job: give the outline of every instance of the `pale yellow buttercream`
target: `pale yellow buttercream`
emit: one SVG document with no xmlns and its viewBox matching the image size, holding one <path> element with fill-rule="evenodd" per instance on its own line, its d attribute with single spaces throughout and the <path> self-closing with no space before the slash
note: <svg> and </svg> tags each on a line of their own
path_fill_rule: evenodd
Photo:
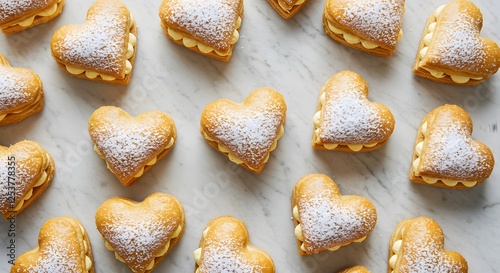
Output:
<svg viewBox="0 0 500 273">
<path fill-rule="evenodd" d="M 211 47 L 201 42 L 191 38 L 189 38 L 178 32 L 170 28 L 166 28 L 168 33 L 174 40 L 178 41 L 182 39 L 183 45 L 190 48 L 197 46 L 200 51 L 205 54 L 209 53 L 213 51 L 220 56 L 225 56 L 229 55 L 230 51 L 226 52 L 222 52 Z M 239 34 L 238 30 L 240 27 L 242 22 L 242 18 L 238 17 L 235 28 L 231 40 L 230 44 L 235 44 L 239 39 Z"/>
</svg>

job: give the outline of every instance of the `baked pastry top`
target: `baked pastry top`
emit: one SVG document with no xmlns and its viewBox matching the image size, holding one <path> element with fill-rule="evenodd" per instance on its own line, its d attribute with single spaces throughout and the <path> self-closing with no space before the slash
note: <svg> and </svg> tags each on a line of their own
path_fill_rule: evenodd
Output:
<svg viewBox="0 0 500 273">
<path fill-rule="evenodd" d="M 59 15 L 62 11 L 65 1 L 66 0 L 0 0 L 0 27 L 5 34 L 12 34 L 35 26 L 50 21 Z"/>
<path fill-rule="evenodd" d="M 137 26 L 133 17 L 127 7 L 119 0 L 96 0 L 89 9 L 87 13 L 86 23 L 79 25 L 66 25 L 57 30 L 51 39 L 51 52 L 61 69 L 76 77 L 118 84 L 129 84 L 136 54 L 137 34 Z"/>
<path fill-rule="evenodd" d="M 489 177 L 493 170 L 494 164 L 494 158 L 490 149 L 483 143 L 475 141 L 471 138 L 473 126 L 470 116 L 461 108 L 455 105 L 444 105 L 431 111 L 422 121 L 417 134 L 409 176 L 412 181 L 423 184 L 449 188 L 457 188 L 464 189 L 476 186 Z"/>
<path fill-rule="evenodd" d="M 464 273 L 468 272 L 468 263 L 460 253 L 444 249 L 444 236 L 443 231 L 437 222 L 430 218 L 426 217 L 419 217 L 401 221 L 397 226 L 391 238 L 389 245 L 389 258 L 387 273 L 395 272 L 402 273 L 425 272 L 435 272 Z"/>
<path fill-rule="evenodd" d="M 176 43 L 200 54 L 222 61 L 229 61 L 235 44 L 239 38 L 239 31 L 242 21 L 244 7 L 243 0 L 164 0 L 161 5 L 159 14 L 162 26 L 166 35 Z"/>
<path fill-rule="evenodd" d="M 201 133 L 211 146 L 228 157 L 232 161 L 253 172 L 257 173 L 261 172 L 269 158 L 271 152 L 276 148 L 278 139 L 284 134 L 284 125 L 286 118 L 286 104 L 283 96 L 276 91 L 270 88 L 259 88 L 254 91 L 247 97 L 243 103 L 236 103 L 226 99 L 219 100 L 211 103 L 204 109 L 201 118 Z"/>
<path fill-rule="evenodd" d="M 95 273 L 95 270 L 92 249 L 88 235 L 84 227 L 77 219 L 70 217 L 51 218 L 41 227 L 38 239 L 38 244 L 35 248 L 24 253 L 17 258 L 9 273 Z"/>
<path fill-rule="evenodd" d="M 385 105 L 368 101 L 368 85 L 359 75 L 351 71 L 343 71 L 338 73 L 329 79 L 322 88 L 320 94 L 316 113 L 313 118 L 314 130 L 312 144 L 313 148 L 325 150 L 334 150 L 350 152 L 369 151 L 379 148 L 388 140 L 394 130 L 395 122 L 394 116 L 391 112 Z"/>
<path fill-rule="evenodd" d="M 444 5 L 440 6 L 429 18 L 420 43 L 413 69 L 415 74 L 438 82 L 459 85 L 476 85 L 484 81 L 499 70 L 500 64 L 500 48 L 495 42 L 480 35 L 483 24 L 483 18 L 480 9 L 471 2 L 466 0 L 456 0 Z"/>
<path fill-rule="evenodd" d="M 196 264 L 195 273 L 243 272 L 275 273 L 275 268 L 274 263 L 271 257 L 264 251 L 250 244 L 249 235 L 246 226 L 242 221 L 230 216 L 223 216 L 214 219 L 209 222 L 203 232 L 199 247 L 194 253 L 194 257 Z"/>
<path fill-rule="evenodd" d="M 342 195 L 334 181 L 326 175 L 318 174 L 311 174 L 303 177 L 297 182 L 293 189 L 292 196 L 292 211 L 295 228 L 294 234 L 297 239 L 298 250 L 300 255 L 308 255 L 317 253 L 328 250 L 335 251 L 342 247 L 355 242 L 362 242 L 374 228 L 377 221 L 376 207 L 367 199 L 356 195 Z"/>
<path fill-rule="evenodd" d="M 9 147 L 0 146 L 0 214 L 6 219 L 17 216 L 40 196 L 49 185 L 54 176 L 55 170 L 55 166 L 54 161 L 50 154 L 37 143 L 32 141 L 21 141 Z"/>
<path fill-rule="evenodd" d="M 148 273 L 152 271 L 170 251 L 182 236 L 185 226 L 185 218 L 183 206 L 176 198 L 170 195 L 161 193 L 155 193 L 148 196 L 143 202 L 138 202 L 122 197 L 116 197 L 106 200 L 98 209 L 95 216 L 97 229 L 101 234 L 105 242 L 106 248 L 115 252 L 115 257 L 119 260 L 124 263 L 135 273 Z"/>
<path fill-rule="evenodd" d="M 139 178 L 161 159 L 170 152 L 175 143 L 177 134 L 175 124 L 172 118 L 163 112 L 157 111 L 151 111 L 145 112 L 135 117 L 132 116 L 120 108 L 111 106 L 103 106 L 96 110 L 89 119 L 89 125 L 88 130 L 91 138 L 95 145 L 94 150 L 105 160 L 110 171 L 115 174 L 123 185 L 129 186 Z"/>
<path fill-rule="evenodd" d="M 29 116 L 41 111 L 44 105 L 44 98 L 43 85 L 39 76 L 33 71 L 23 68 L 13 68 L 5 57 L 0 54 L 0 126 L 3 125 L 13 124 L 22 120 Z"/>
<path fill-rule="evenodd" d="M 335 40 L 343 44 L 365 52 L 379 56 L 387 57 L 391 55 L 396 48 L 396 44 L 403 36 L 402 29 L 402 25 L 405 8 L 405 0 L 327 0 L 323 16 L 323 23 L 326 33 Z"/>
</svg>

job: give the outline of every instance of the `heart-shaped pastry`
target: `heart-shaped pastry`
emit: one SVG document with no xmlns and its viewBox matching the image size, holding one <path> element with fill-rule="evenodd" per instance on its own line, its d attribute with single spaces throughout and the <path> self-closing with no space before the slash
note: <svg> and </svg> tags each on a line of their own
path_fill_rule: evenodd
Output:
<svg viewBox="0 0 500 273">
<path fill-rule="evenodd" d="M 167 37 L 177 44 L 185 47 L 195 52 L 214 59 L 227 62 L 231 58 L 234 46 L 239 39 L 239 30 L 241 26 L 244 8 L 243 4 L 243 0 L 163 0 L 160 9 L 159 14 L 161 21 L 161 25 Z"/>
<path fill-rule="evenodd" d="M 494 158 L 490 149 L 483 143 L 475 141 L 471 138 L 473 127 L 472 120 L 465 110 L 455 105 L 445 105 L 432 110 L 423 120 L 419 128 L 415 144 L 409 176 L 410 180 L 417 183 L 447 188 L 464 189 L 476 186 L 489 177 L 493 170 L 494 164 Z"/>
<path fill-rule="evenodd" d="M 295 226 L 295 235 L 297 239 L 298 250 L 300 255 L 306 255 L 313 254 L 328 250 L 333 251 L 354 242 L 362 242 L 374 228 L 377 220 L 376 208 L 368 199 L 354 195 L 342 195 L 334 181 L 326 175 L 318 174 L 311 174 L 303 177 L 297 182 L 293 189 L 292 198 L 292 209 Z"/>
<path fill-rule="evenodd" d="M 108 200 L 101 205 L 97 210 L 95 218 L 97 228 L 105 241 L 106 248 L 115 252 L 115 257 L 119 260 L 124 263 L 135 273 L 149 273 L 156 267 L 175 245 L 181 237 L 183 233 L 185 225 L 185 217 L 183 207 L 179 201 L 174 197 L 170 195 L 161 193 L 154 193 L 149 196 L 142 202 L 138 202 L 122 197 L 115 197 Z"/>
<path fill-rule="evenodd" d="M 494 41 L 481 37 L 480 32 L 483 25 L 481 10 L 471 2 L 466 0 L 456 0 L 438 8 L 429 18 L 414 62 L 413 71 L 416 75 L 438 82 L 459 85 L 476 85 L 484 81 L 497 72 L 500 66 L 500 48 Z"/>
<path fill-rule="evenodd" d="M 354 266 L 342 270 L 336 273 L 370 273 L 370 271 L 366 268 L 363 266 Z"/>
<path fill-rule="evenodd" d="M 29 116 L 41 111 L 44 105 L 44 95 L 42 82 L 37 74 L 30 70 L 23 68 L 13 68 L 5 57 L 0 54 L 0 125 L 5 125 L 18 122 Z"/>
<path fill-rule="evenodd" d="M 173 119 L 165 113 L 158 111 L 153 111 L 145 112 L 134 118 L 126 112 L 118 107 L 108 106 L 103 106 L 96 110 L 89 119 L 89 125 L 88 130 L 91 138 L 95 145 L 94 148 L 101 158 L 105 160 L 108 168 L 120 181 L 124 186 L 129 186 L 146 172 L 161 159 L 170 152 L 176 141 L 176 128 Z"/>
<path fill-rule="evenodd" d="M 49 22 L 61 13 L 66 0 L 0 0 L 0 27 L 5 34 L 9 34 L 16 33 L 43 23 Z"/>
<path fill-rule="evenodd" d="M 88 235 L 84 227 L 77 219 L 70 217 L 61 217 L 59 218 L 53 218 L 49 220 L 41 227 L 38 239 L 38 243 L 37 247 L 22 254 L 16 260 L 9 273 L 95 273 L 94 263 L 91 245 Z"/>
<path fill-rule="evenodd" d="M 286 117 L 286 104 L 282 95 L 276 91 L 270 88 L 261 88 L 254 91 L 247 97 L 243 103 L 239 104 L 226 99 L 218 100 L 209 104 L 204 110 L 201 117 L 201 134 L 213 148 L 225 155 L 232 161 L 255 173 L 260 173 L 268 160 L 271 152 L 276 148 L 278 139 L 284 134 L 284 125 Z"/>
<path fill-rule="evenodd" d="M 388 273 L 436 272 L 443 273 L 468 273 L 468 263 L 459 253 L 444 249 L 444 235 L 440 226 L 432 219 L 425 217 L 418 218 L 408 219 L 403 221 L 398 224 L 391 238 L 389 246 L 389 254 Z"/>
<path fill-rule="evenodd" d="M 384 57 L 390 57 L 395 50 L 397 42 L 403 37 L 402 27 L 403 17 L 405 10 L 405 0 L 327 0 L 325 6 L 323 17 L 323 25 L 326 33 L 334 40 L 349 47 L 374 55 Z"/>
<path fill-rule="evenodd" d="M 292 17 L 297 13 L 303 8 L 307 1 L 308 0 L 267 0 L 278 13 L 281 16 L 286 19 L 288 19 Z"/>
<path fill-rule="evenodd" d="M 13 145 L 8 148 L 0 145 L 0 211 L 2 216 L 7 219 L 18 215 L 41 195 L 49 185 L 54 176 L 55 168 L 54 160 L 47 151 L 44 150 L 38 143 L 31 141 L 22 141 Z"/>
<path fill-rule="evenodd" d="M 88 10 L 86 23 L 82 25 L 66 25 L 57 30 L 51 39 L 51 52 L 59 67 L 71 75 L 80 78 L 109 83 L 126 85 L 130 81 L 136 54 L 137 36 L 137 25 L 128 8 L 119 0 L 97 0 Z"/>
<path fill-rule="evenodd" d="M 331 150 L 349 152 L 363 152 L 377 149 L 385 143 L 394 131 L 395 121 L 393 114 L 385 105 L 368 101 L 368 85 L 359 75 L 351 71 L 344 71 L 335 75 L 327 81 L 321 90 L 316 113 L 313 118 L 314 130 L 312 144 L 313 148 L 323 150 Z"/>
<path fill-rule="evenodd" d="M 230 216 L 223 216 L 211 220 L 204 229 L 200 243 L 199 248 L 194 251 L 194 257 L 196 264 L 195 273 L 237 272 L 274 273 L 275 269 L 274 263 L 271 257 L 264 251 L 250 244 L 249 235 L 246 226 L 242 221 Z"/>
</svg>

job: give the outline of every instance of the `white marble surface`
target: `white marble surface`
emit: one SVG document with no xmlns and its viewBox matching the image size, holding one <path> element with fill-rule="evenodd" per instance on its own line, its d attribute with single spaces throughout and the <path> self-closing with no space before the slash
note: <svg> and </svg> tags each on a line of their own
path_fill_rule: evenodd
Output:
<svg viewBox="0 0 500 273">
<path fill-rule="evenodd" d="M 136 18 L 139 28 L 138 55 L 131 84 L 127 88 L 73 78 L 62 72 L 51 58 L 49 42 L 54 31 L 64 24 L 82 23 L 91 1 L 69 0 L 59 19 L 28 31 L 7 37 L 0 34 L 0 52 L 6 55 L 13 65 L 33 69 L 42 77 L 46 94 L 46 105 L 42 112 L 17 124 L 0 128 L 0 144 L 7 145 L 26 139 L 40 142 L 56 159 L 57 172 L 52 184 L 40 198 L 17 218 L 17 255 L 36 245 L 39 228 L 48 218 L 69 215 L 79 218 L 90 234 L 94 249 L 97 272 L 129 272 L 128 268 L 106 250 L 94 223 L 94 214 L 99 205 L 112 196 L 120 195 L 139 200 L 156 191 L 169 193 L 179 198 L 187 211 L 187 228 L 181 241 L 154 272 L 192 272 L 194 265 L 192 251 L 196 249 L 204 226 L 213 217 L 229 214 L 246 221 L 253 244 L 268 251 L 274 259 L 278 272 L 334 272 L 346 266 L 362 263 L 374 272 L 385 272 L 387 265 L 387 247 L 391 233 L 400 220 L 423 215 L 436 219 L 444 229 L 447 248 L 461 252 L 469 262 L 470 272 L 498 272 L 500 244 L 500 168 L 481 186 L 465 191 L 455 191 L 413 184 L 407 178 L 417 126 L 429 110 L 446 103 L 462 105 L 474 120 L 474 138 L 488 144 L 496 155 L 500 156 L 500 135 L 497 128 L 500 115 L 500 74 L 478 87 L 457 87 L 438 84 L 412 75 L 411 68 L 426 18 L 443 0 L 408 1 L 403 27 L 405 34 L 393 56 L 388 59 L 374 57 L 342 46 L 325 35 L 321 22 L 324 1 L 311 0 L 304 9 L 291 20 L 283 20 L 265 0 L 246 0 L 241 38 L 229 63 L 216 62 L 178 46 L 165 37 L 159 25 L 158 10 L 161 0 L 143 1 L 124 0 Z M 205 105 L 219 97 L 242 101 L 253 89 L 269 85 L 284 94 L 288 105 L 288 116 L 284 134 L 262 174 L 256 175 L 235 166 L 207 145 L 199 133 L 199 117 Z M 377 207 L 379 219 L 375 229 L 365 242 L 349 246 L 335 252 L 302 257 L 297 254 L 290 208 L 291 189 L 299 178 L 308 173 L 326 173 L 338 183 L 343 193 L 362 195 L 372 200 Z M 312 121 L 320 88 L 329 77 L 346 68 L 361 74 L 370 85 L 371 99 L 388 105 L 396 117 L 396 129 L 388 143 L 378 151 L 356 154 L 314 151 L 311 147 Z M 130 188 L 123 187 L 94 152 L 87 131 L 87 121 L 93 110 L 104 105 L 117 105 L 135 115 L 147 110 L 158 109 L 170 114 L 177 122 L 178 142 L 172 152 Z M 485 16 L 483 35 L 500 42 L 498 29 L 500 4 L 497 0 L 475 0 Z M 0 220 L 0 271 L 8 271 L 6 243 L 8 224 Z"/>
</svg>

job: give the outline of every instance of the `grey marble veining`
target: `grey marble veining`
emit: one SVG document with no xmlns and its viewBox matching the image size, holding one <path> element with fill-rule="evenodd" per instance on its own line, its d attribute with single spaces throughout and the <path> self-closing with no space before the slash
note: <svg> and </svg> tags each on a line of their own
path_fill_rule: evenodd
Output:
<svg viewBox="0 0 500 273">
<path fill-rule="evenodd" d="M 378 58 L 342 46 L 324 34 L 322 23 L 323 1 L 312 0 L 292 19 L 283 21 L 265 0 L 246 0 L 241 36 L 229 63 L 221 63 L 198 55 L 169 41 L 162 32 L 157 15 L 161 0 L 139 1 L 124 0 L 136 19 L 139 27 L 138 53 L 131 84 L 125 87 L 87 81 L 70 77 L 59 69 L 51 57 L 49 42 L 52 35 L 60 26 L 71 23 L 82 23 L 91 1 L 68 1 L 62 15 L 54 21 L 25 32 L 10 36 L 0 35 L 0 50 L 14 66 L 27 67 L 37 72 L 43 80 L 47 104 L 42 112 L 17 124 L 0 128 L 0 144 L 9 145 L 27 138 L 41 143 L 55 158 L 57 169 L 56 177 L 46 192 L 17 218 L 17 255 L 36 245 L 39 228 L 48 218 L 70 215 L 80 219 L 89 233 L 93 246 L 97 272 L 129 272 L 128 268 L 106 250 L 94 223 L 94 214 L 99 205 L 108 198 L 119 195 L 139 200 L 156 191 L 170 193 L 180 199 L 186 209 L 187 226 L 183 239 L 154 272 L 192 272 L 194 268 L 192 253 L 198 245 L 202 230 L 208 221 L 217 216 L 230 214 L 247 222 L 252 243 L 270 253 L 279 272 L 333 272 L 350 265 L 363 264 L 373 272 L 386 272 L 389 237 L 399 220 L 424 215 L 434 218 L 444 229 L 447 248 L 461 252 L 469 262 L 470 272 L 499 272 L 500 230 L 500 170 L 496 170 L 482 186 L 465 191 L 454 191 L 412 184 L 407 177 L 417 127 L 427 112 L 445 103 L 459 104 L 468 111 L 474 122 L 474 138 L 488 144 L 496 156 L 500 156 L 498 124 L 500 115 L 500 74 L 477 87 L 458 87 L 439 84 L 412 75 L 411 68 L 426 19 L 444 0 L 408 1 L 403 28 L 405 35 L 391 59 Z M 206 104 L 220 98 L 242 101 L 253 89 L 268 85 L 284 94 L 288 107 L 285 132 L 262 174 L 255 175 L 237 167 L 207 145 L 199 133 L 199 117 Z M 308 173 L 325 173 L 335 180 L 344 194 L 355 194 L 370 198 L 377 208 L 379 220 L 375 229 L 366 241 L 335 251 L 302 258 L 297 253 L 291 218 L 290 199 L 292 187 L 299 178 Z M 311 148 L 312 122 L 320 88 L 329 77 L 347 68 L 358 73 L 369 83 L 371 100 L 386 104 L 396 117 L 396 130 L 386 145 L 375 152 L 356 154 L 315 151 Z M 174 118 L 178 129 L 178 141 L 173 151 L 130 188 L 123 187 L 93 150 L 87 131 L 87 122 L 94 109 L 104 105 L 118 106 L 135 115 L 151 109 L 163 110 Z M 500 43 L 499 19 L 500 2 L 493 0 L 476 0 L 484 19 L 483 35 Z M 0 220 L 0 271 L 9 271 L 5 255 L 8 224 Z"/>
</svg>

